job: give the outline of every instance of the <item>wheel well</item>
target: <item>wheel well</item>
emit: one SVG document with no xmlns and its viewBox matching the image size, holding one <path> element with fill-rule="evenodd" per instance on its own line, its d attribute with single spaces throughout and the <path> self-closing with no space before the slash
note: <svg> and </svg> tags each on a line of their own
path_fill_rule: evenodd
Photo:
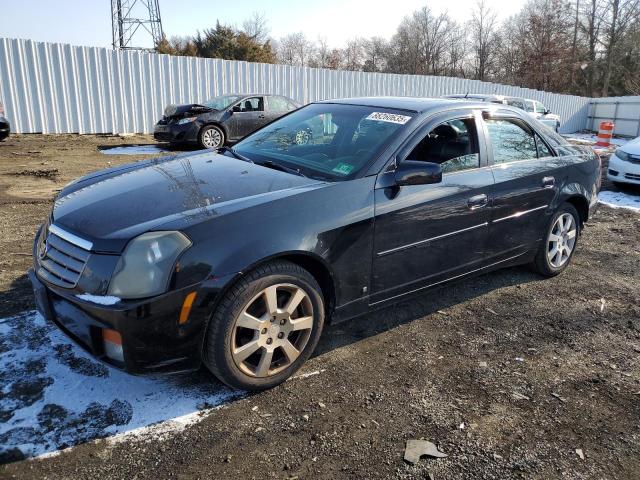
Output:
<svg viewBox="0 0 640 480">
<path fill-rule="evenodd" d="M 327 267 L 319 260 L 304 254 L 289 254 L 269 260 L 286 260 L 296 264 L 308 271 L 317 281 L 321 288 L 325 303 L 326 317 L 329 319 L 335 305 L 336 295 L 334 282 L 331 274 Z"/>
<path fill-rule="evenodd" d="M 575 195 L 566 200 L 567 203 L 569 203 L 575 207 L 580 217 L 581 226 L 588 221 L 589 211 L 589 206 L 588 202 L 584 197 Z"/>
<path fill-rule="evenodd" d="M 229 140 L 229 136 L 227 131 L 225 127 L 220 123 L 215 121 L 209 121 L 201 126 L 199 131 L 198 134 L 199 135 L 203 128 L 209 126 L 214 126 L 218 128 L 222 131 L 224 135 L 224 139 L 225 143 Z"/>
</svg>

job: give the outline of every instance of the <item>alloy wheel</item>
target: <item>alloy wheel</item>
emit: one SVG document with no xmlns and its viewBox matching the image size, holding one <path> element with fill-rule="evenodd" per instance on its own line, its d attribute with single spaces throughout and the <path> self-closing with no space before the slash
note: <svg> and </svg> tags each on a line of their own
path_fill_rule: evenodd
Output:
<svg viewBox="0 0 640 480">
<path fill-rule="evenodd" d="M 236 366 L 246 374 L 253 377 L 267 377 L 282 371 L 291 365 L 303 351 L 309 340 L 314 323 L 313 306 L 309 295 L 301 287 L 291 284 L 277 284 L 265 288 L 248 302 L 234 322 L 231 341 L 231 354 Z"/>
<path fill-rule="evenodd" d="M 207 148 L 216 148 L 220 146 L 221 140 L 221 135 L 219 131 L 215 128 L 208 128 L 202 135 L 202 141 L 203 145 Z"/>
<path fill-rule="evenodd" d="M 548 238 L 547 257 L 550 265 L 556 268 L 562 267 L 569 259 L 574 248 L 576 240 L 577 228 L 575 219 L 571 213 L 564 213 L 556 219 Z"/>
<path fill-rule="evenodd" d="M 310 133 L 306 130 L 301 130 L 297 132 L 296 132 L 295 136 L 295 140 L 294 140 L 297 145 L 305 145 L 309 143 L 310 139 Z"/>
</svg>

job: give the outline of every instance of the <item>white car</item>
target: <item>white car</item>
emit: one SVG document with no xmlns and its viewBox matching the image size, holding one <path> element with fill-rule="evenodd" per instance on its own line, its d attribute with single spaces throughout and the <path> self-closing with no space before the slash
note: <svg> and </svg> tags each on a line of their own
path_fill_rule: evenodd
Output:
<svg viewBox="0 0 640 480">
<path fill-rule="evenodd" d="M 524 110 L 537 120 L 558 133 L 560 126 L 560 118 L 558 115 L 554 114 L 545 106 L 541 102 L 531 99 L 526 99 L 518 97 L 505 97 L 507 104 Z"/>
<path fill-rule="evenodd" d="M 500 104 L 507 104 L 523 110 L 530 114 L 534 118 L 555 132 L 559 131 L 561 120 L 559 116 L 550 112 L 550 110 L 540 102 L 532 99 L 526 99 L 519 97 L 512 97 L 495 94 L 456 94 L 443 96 L 443 98 L 462 100 L 481 101 Z"/>
<path fill-rule="evenodd" d="M 607 172 L 607 178 L 615 183 L 626 183 L 640 185 L 640 136 L 620 147 L 610 156 Z"/>
</svg>

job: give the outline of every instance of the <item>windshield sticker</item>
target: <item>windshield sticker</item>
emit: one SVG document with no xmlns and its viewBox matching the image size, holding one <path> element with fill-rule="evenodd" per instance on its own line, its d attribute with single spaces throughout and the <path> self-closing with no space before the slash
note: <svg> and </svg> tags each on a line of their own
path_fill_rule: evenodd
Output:
<svg viewBox="0 0 640 480">
<path fill-rule="evenodd" d="M 369 120 L 388 122 L 398 124 L 404 125 L 413 117 L 401 115 L 389 113 L 379 112 L 373 112 L 366 118 Z"/>
<path fill-rule="evenodd" d="M 351 173 L 355 166 L 340 162 L 332 171 L 343 175 L 347 175 Z"/>
</svg>

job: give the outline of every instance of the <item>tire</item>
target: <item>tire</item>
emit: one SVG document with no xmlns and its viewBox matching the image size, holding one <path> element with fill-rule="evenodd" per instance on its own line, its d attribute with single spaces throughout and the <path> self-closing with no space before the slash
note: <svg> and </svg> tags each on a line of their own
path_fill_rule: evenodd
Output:
<svg viewBox="0 0 640 480">
<path fill-rule="evenodd" d="M 320 287 L 315 279 L 309 272 L 297 265 L 286 261 L 273 261 L 250 272 L 227 291 L 213 312 L 205 337 L 203 352 L 203 362 L 217 378 L 230 387 L 250 391 L 269 389 L 283 382 L 299 369 L 310 356 L 318 343 L 324 323 L 324 303 Z M 291 302 L 295 304 L 294 315 L 289 315 L 286 311 Z M 268 297 L 272 306 L 275 294 L 277 308 L 269 308 Z"/>
<path fill-rule="evenodd" d="M 200 131 L 198 135 L 198 145 L 204 149 L 215 149 L 223 146 L 225 142 L 225 137 L 224 133 L 221 128 L 214 125 L 205 125 Z"/>
<path fill-rule="evenodd" d="M 578 213 L 574 206 L 568 203 L 564 203 L 558 209 L 547 224 L 543 241 L 540 246 L 532 265 L 533 270 L 542 275 L 548 277 L 556 276 L 565 270 L 570 263 L 578 244 L 578 239 L 581 231 L 580 218 Z M 560 217 L 564 217 L 562 222 L 565 226 L 567 219 L 571 218 L 571 223 L 567 229 L 562 229 L 562 235 L 558 235 L 560 226 L 559 221 Z M 553 252 L 559 245 L 563 248 L 557 249 L 554 256 Z M 559 243 L 553 238 L 560 236 Z"/>
</svg>

